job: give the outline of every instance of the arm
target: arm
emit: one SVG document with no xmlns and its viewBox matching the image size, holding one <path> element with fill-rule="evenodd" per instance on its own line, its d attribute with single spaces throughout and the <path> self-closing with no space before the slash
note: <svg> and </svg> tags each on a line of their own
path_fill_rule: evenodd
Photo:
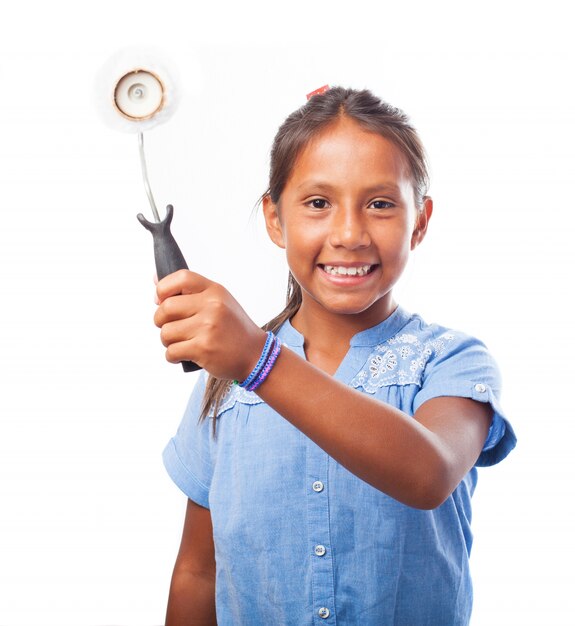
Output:
<svg viewBox="0 0 575 626">
<path fill-rule="evenodd" d="M 477 460 L 488 432 L 492 414 L 491 406 L 465 398 L 451 397 L 432 398 L 422 405 L 413 418 L 393 407 L 342 384 L 305 361 L 289 350 L 284 349 L 268 378 L 256 392 L 266 402 L 346 468 L 370 484 L 398 500 L 416 508 L 430 509 L 440 505 L 451 493 Z"/>
<path fill-rule="evenodd" d="M 492 414 L 490 406 L 466 398 L 450 397 L 433 398 L 424 403 L 413 417 L 344 385 L 284 347 L 272 372 L 256 393 L 273 408 L 351 472 L 385 493 L 410 506 L 427 509 L 436 507 L 446 499 L 477 460 L 487 435 Z M 266 337 L 223 287 L 191 272 L 181 271 L 167 277 L 158 283 L 157 292 L 160 304 L 155 317 L 169 362 L 193 360 L 217 378 L 244 380 L 258 359 Z"/>
<path fill-rule="evenodd" d="M 215 597 L 215 562 L 211 518 L 210 511 L 189 500 L 187 508 L 182 538 L 172 577 L 167 608 L 166 626 L 209 626 L 216 625 Z"/>
</svg>

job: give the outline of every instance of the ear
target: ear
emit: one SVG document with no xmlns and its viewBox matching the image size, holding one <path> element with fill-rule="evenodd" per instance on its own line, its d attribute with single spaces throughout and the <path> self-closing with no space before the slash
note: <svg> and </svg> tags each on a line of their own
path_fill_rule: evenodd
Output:
<svg viewBox="0 0 575 626">
<path fill-rule="evenodd" d="M 267 231 L 270 238 L 276 245 L 282 248 L 285 248 L 285 244 L 283 230 L 280 219 L 277 205 L 272 202 L 271 198 L 268 193 L 263 199 L 263 210 Z"/>
<path fill-rule="evenodd" d="M 411 240 L 411 250 L 415 249 L 421 242 L 424 239 L 433 210 L 433 201 L 429 196 L 425 196 L 423 200 L 423 206 L 418 212 Z"/>
</svg>

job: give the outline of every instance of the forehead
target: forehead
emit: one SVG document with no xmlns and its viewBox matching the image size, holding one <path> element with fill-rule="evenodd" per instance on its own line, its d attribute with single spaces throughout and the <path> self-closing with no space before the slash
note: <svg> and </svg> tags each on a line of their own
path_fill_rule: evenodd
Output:
<svg viewBox="0 0 575 626">
<path fill-rule="evenodd" d="M 398 184 L 411 183 L 411 173 L 407 160 L 401 151 L 395 144 L 378 133 L 367 130 L 349 118 L 343 117 L 321 131 L 302 149 L 295 162 L 288 184 L 297 184 L 308 178 L 328 177 L 334 180 L 347 181 L 361 178 L 366 185 L 386 181 Z"/>
</svg>

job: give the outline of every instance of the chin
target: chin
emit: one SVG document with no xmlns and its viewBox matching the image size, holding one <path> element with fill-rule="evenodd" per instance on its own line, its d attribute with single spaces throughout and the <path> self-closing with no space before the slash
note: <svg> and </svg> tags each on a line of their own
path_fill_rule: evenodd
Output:
<svg viewBox="0 0 575 626">
<path fill-rule="evenodd" d="M 377 302 L 358 304 L 360 303 L 337 303 L 332 303 L 322 305 L 326 311 L 333 314 L 345 316 L 351 316 L 355 315 L 360 316 L 364 314 L 373 314 L 378 303 Z"/>
</svg>

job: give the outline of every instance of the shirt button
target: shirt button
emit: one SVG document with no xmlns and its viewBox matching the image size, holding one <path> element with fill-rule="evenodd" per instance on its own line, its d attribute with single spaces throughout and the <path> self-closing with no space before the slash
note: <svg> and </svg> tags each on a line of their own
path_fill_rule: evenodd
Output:
<svg viewBox="0 0 575 626">
<path fill-rule="evenodd" d="M 318 615 L 323 619 L 325 619 L 329 617 L 330 613 L 329 609 L 325 607 L 321 607 L 318 611 Z"/>
<path fill-rule="evenodd" d="M 314 550 L 316 555 L 322 557 L 320 556 L 324 556 L 326 554 L 326 550 L 325 546 L 321 545 L 317 545 Z"/>
<path fill-rule="evenodd" d="M 320 481 L 316 481 L 312 484 L 312 488 L 314 491 L 319 493 L 319 492 L 323 491 L 324 487 L 324 484 Z"/>
<path fill-rule="evenodd" d="M 486 391 L 486 387 L 484 384 L 480 383 L 479 383 L 475 385 L 475 390 L 480 393 L 484 393 Z"/>
</svg>

